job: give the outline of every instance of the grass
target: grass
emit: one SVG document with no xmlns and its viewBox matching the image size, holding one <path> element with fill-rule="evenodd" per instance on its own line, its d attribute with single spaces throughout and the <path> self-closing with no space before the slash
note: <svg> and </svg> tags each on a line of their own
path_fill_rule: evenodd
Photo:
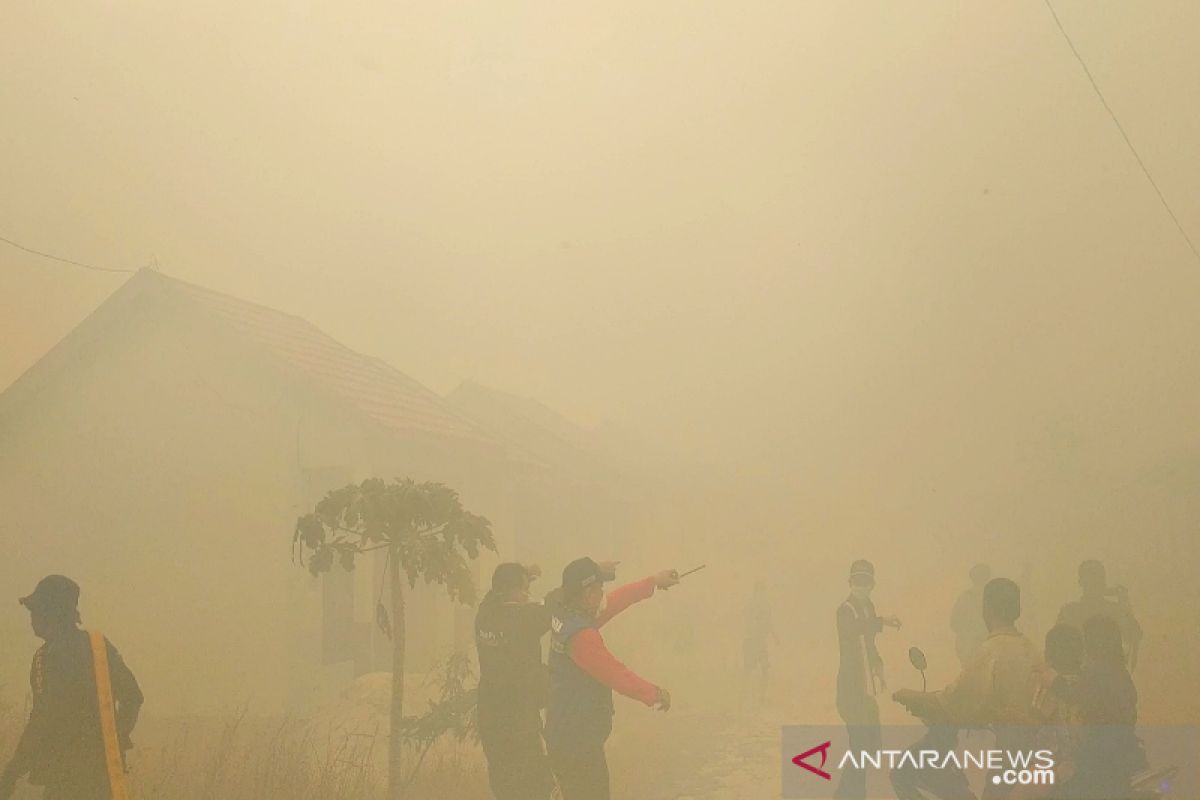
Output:
<svg viewBox="0 0 1200 800">
<path fill-rule="evenodd" d="M 131 797 L 140 800 L 383 800 L 386 780 L 386 719 L 375 738 L 356 735 L 301 719 L 252 716 L 242 710 L 223 718 L 143 718 L 134 733 L 135 747 L 129 755 Z M 414 800 L 485 800 L 489 798 L 484 761 L 476 745 L 447 743 L 433 747 L 404 797 Z M 25 710 L 0 698 L 0 746 L 3 759 L 12 752 L 24 723 Z M 25 787 L 16 797 L 38 797 L 38 790 Z"/>
</svg>

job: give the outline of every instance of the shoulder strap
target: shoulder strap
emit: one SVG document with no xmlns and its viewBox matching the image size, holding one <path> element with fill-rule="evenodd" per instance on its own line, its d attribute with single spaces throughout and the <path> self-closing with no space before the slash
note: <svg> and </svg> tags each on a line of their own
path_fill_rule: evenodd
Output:
<svg viewBox="0 0 1200 800">
<path fill-rule="evenodd" d="M 99 631 L 88 631 L 90 641 L 97 692 L 101 731 L 104 743 L 106 764 L 109 780 L 112 800 L 129 800 L 125 780 L 124 764 L 117 733 L 115 711 L 109 667 L 107 641 Z"/>
</svg>

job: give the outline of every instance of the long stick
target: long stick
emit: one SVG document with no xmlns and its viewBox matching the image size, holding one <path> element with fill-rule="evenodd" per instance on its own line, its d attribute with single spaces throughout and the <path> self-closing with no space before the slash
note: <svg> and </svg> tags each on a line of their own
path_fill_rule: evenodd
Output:
<svg viewBox="0 0 1200 800">
<path fill-rule="evenodd" d="M 682 573 L 678 576 L 680 579 L 694 573 L 706 568 L 707 564 L 702 564 L 702 565 Z"/>
</svg>

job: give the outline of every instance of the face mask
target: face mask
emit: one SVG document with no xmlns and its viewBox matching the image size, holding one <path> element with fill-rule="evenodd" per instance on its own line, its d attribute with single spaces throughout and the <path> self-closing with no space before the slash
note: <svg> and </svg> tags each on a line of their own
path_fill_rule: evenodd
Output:
<svg viewBox="0 0 1200 800">
<path fill-rule="evenodd" d="M 865 600 L 869 598 L 871 591 L 871 587 L 859 586 L 851 586 L 851 594 L 855 597 L 861 600 Z"/>
</svg>

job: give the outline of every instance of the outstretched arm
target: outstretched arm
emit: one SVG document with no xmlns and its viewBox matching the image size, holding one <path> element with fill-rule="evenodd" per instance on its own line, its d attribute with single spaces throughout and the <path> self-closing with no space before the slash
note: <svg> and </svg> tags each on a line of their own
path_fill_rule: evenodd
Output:
<svg viewBox="0 0 1200 800">
<path fill-rule="evenodd" d="M 656 587 L 656 576 L 649 576 L 640 580 L 619 587 L 609 592 L 606 598 L 606 605 L 597 618 L 597 626 L 601 626 L 635 603 L 648 598 L 654 594 Z"/>
<path fill-rule="evenodd" d="M 859 619 L 848 604 L 843 603 L 838 609 L 836 619 L 839 638 L 845 640 L 851 640 L 857 636 L 865 636 L 881 632 L 883 625 L 882 619 L 877 616 L 870 616 Z"/>
</svg>

